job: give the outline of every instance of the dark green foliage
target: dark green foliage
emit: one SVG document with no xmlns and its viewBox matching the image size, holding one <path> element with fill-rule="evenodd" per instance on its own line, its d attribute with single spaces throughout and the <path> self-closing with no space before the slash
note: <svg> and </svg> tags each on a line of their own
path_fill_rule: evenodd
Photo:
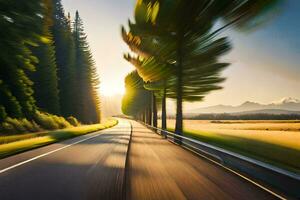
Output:
<svg viewBox="0 0 300 200">
<path fill-rule="evenodd" d="M 149 28 L 146 37 L 138 36 L 133 35 L 130 31 L 128 34 L 122 26 L 122 35 L 123 39 L 128 45 L 130 49 L 139 55 L 136 57 L 132 56 L 129 54 L 125 54 L 124 58 L 133 65 L 135 66 L 138 72 L 146 83 L 145 82 L 144 87 L 148 90 L 153 91 L 152 105 L 153 115 L 153 126 L 156 127 L 157 123 L 157 104 L 162 105 L 162 116 L 167 116 L 166 115 L 166 105 L 165 103 L 166 99 L 166 95 L 167 79 L 172 75 L 174 71 L 174 67 L 171 63 L 167 62 L 162 58 L 165 52 L 162 49 L 162 45 L 158 41 L 159 37 L 153 37 L 152 29 Z M 162 124 L 166 124 L 166 118 L 164 117 L 162 119 Z M 146 31 L 143 29 L 145 34 Z"/>
<path fill-rule="evenodd" d="M 73 126 L 79 126 L 80 124 L 76 118 L 72 116 L 69 117 L 65 119 Z"/>
<path fill-rule="evenodd" d="M 100 100 L 97 93 L 99 82 L 99 80 L 94 61 L 84 32 L 82 21 L 77 11 L 73 25 L 71 22 L 70 15 L 66 17 L 60 0 L 54 0 L 54 11 L 53 13 L 54 23 L 51 29 L 54 37 L 55 53 L 58 72 L 59 84 L 59 94 L 61 113 L 64 117 L 72 116 L 76 117 L 80 121 L 84 123 L 98 123 L 100 120 Z"/>
<path fill-rule="evenodd" d="M 74 41 L 72 35 L 71 28 L 70 19 L 66 17 L 60 0 L 53 0 L 53 25 L 51 28 L 51 32 L 53 35 L 55 50 L 55 54 L 57 69 L 58 80 L 59 98 L 60 104 L 61 114 L 66 117 L 73 115 L 75 107 L 74 108 L 76 90 L 75 81 L 75 50 Z"/>
<path fill-rule="evenodd" d="M 264 14 L 280 1 L 278 0 L 269 0 L 265 1 L 259 0 L 217 0 L 213 1 L 207 0 L 176 0 L 172 1 L 156 0 L 139 0 L 136 5 L 134 16 L 136 22 L 129 21 L 129 30 L 128 34 L 122 27 L 122 35 L 123 39 L 137 56 L 125 55 L 125 59 L 132 63 L 137 69 L 142 78 L 148 83 L 144 86 L 148 89 L 155 91 L 163 91 L 162 96 L 177 99 L 176 124 L 175 133 L 182 134 L 183 127 L 182 122 L 183 118 L 182 101 L 200 101 L 211 91 L 222 88 L 218 85 L 225 79 L 220 76 L 220 72 L 230 64 L 226 63 L 221 63 L 218 58 L 230 50 L 230 45 L 226 37 L 221 38 L 217 37 L 222 31 L 231 26 L 248 30 L 262 23 L 261 15 Z M 223 20 L 220 27 L 215 27 L 216 22 Z M 165 105 L 165 101 L 163 97 L 162 104 Z"/>
<path fill-rule="evenodd" d="M 68 117 L 68 121 L 62 117 L 52 114 L 57 114 L 61 113 L 65 116 L 70 116 L 76 113 L 78 108 L 75 104 L 78 92 L 76 82 L 79 75 L 81 84 L 82 83 L 87 91 L 84 91 L 87 99 L 83 104 L 90 109 L 85 111 L 85 118 L 84 122 L 99 122 L 99 99 L 97 95 L 98 78 L 93 60 L 84 37 L 80 42 L 84 41 L 84 49 L 75 45 L 71 27 L 70 18 L 65 16 L 60 0 L 44 0 L 40 1 L 26 0 L 16 2 L 10 1 L 0 1 L 0 46 L 2 50 L 0 54 L 0 133 L 17 133 L 32 132 L 47 129 L 58 129 L 72 126 L 76 126 L 80 124 L 75 117 Z M 77 63 L 75 56 L 79 51 L 81 55 L 81 59 L 82 63 Z"/>
<path fill-rule="evenodd" d="M 76 100 L 75 104 L 76 108 L 74 116 L 84 123 L 96 123 L 100 121 L 100 104 L 97 92 L 98 87 L 99 83 L 99 79 L 97 74 L 94 60 L 93 60 L 87 40 L 87 36 L 84 32 L 83 24 L 78 12 L 77 10 L 73 27 L 73 35 L 75 46 L 75 62 L 76 70 L 75 74 L 76 82 Z"/>
<path fill-rule="evenodd" d="M 38 125 L 33 121 L 29 121 L 26 119 L 14 119 L 9 117 L 7 118 L 6 118 L 4 122 L 0 123 L 0 130 L 2 134 L 14 134 L 19 133 L 34 132 L 42 130 L 39 125 Z"/>
<path fill-rule="evenodd" d="M 29 46 L 35 46 L 40 39 L 41 28 L 39 25 L 42 19 L 41 16 L 43 9 L 43 5 L 33 0 L 28 0 L 26 1 L 21 1 L 17 3 L 13 1 L 0 1 L 0 11 L 1 15 L 0 20 L 0 49 L 1 47 L 0 58 L 1 67 L 0 74 L 0 94 L 1 98 L 0 101 L 2 117 L 4 114 L 8 116 L 18 118 L 25 117 L 32 118 L 34 111 L 36 108 L 34 99 L 32 96 L 33 92 L 32 87 L 32 82 L 28 77 L 28 73 L 34 71 L 34 65 L 37 61 L 30 51 Z"/>
<path fill-rule="evenodd" d="M 0 108 L 0 122 L 4 120 L 7 116 L 7 112 L 6 114 L 4 106 L 1 105 Z"/>
<path fill-rule="evenodd" d="M 25 119 L 20 120 L 9 118 L 7 118 L 6 122 L 12 126 L 13 126 L 14 129 L 21 133 L 24 132 L 28 132 L 32 131 L 34 128 L 33 123 L 30 122 Z M 38 129 L 37 127 L 37 130 L 33 130 L 35 131 L 39 130 Z"/>
<path fill-rule="evenodd" d="M 148 91 L 143 87 L 144 83 L 142 78 L 138 75 L 137 71 L 135 70 L 126 76 L 125 81 L 125 85 L 126 91 L 124 96 L 122 100 L 122 112 L 127 115 L 135 117 L 135 118 L 149 123 L 149 117 L 149 112 L 151 109 L 151 104 L 152 92 Z"/>
<path fill-rule="evenodd" d="M 228 64 L 218 63 L 218 57 L 230 49 L 228 43 L 224 38 L 214 41 L 214 37 L 208 37 L 213 25 L 213 21 L 208 20 L 207 16 L 203 17 L 199 17 L 204 11 L 206 1 L 178 1 L 170 3 L 168 8 L 164 4 L 167 2 L 156 2 L 161 6 L 155 20 L 155 24 L 154 28 L 161 26 L 160 29 L 163 35 L 159 33 L 157 42 L 162 50 L 167 52 L 163 54 L 168 59 L 163 61 L 167 64 L 170 59 L 174 64 L 175 72 L 168 82 L 169 88 L 168 97 L 172 98 L 176 98 L 177 103 L 176 128 L 176 134 L 182 134 L 182 113 L 183 115 L 182 104 L 183 101 L 198 101 L 203 99 L 204 95 L 213 90 L 222 88 L 216 84 L 225 80 L 219 77 L 220 71 Z M 136 20 L 137 25 L 131 25 L 131 27 L 142 26 L 138 23 L 144 23 L 147 27 L 154 23 L 150 20 Z M 140 9 L 147 5 L 154 8 L 156 3 L 140 4 Z M 166 23 L 165 14 L 167 14 L 171 20 Z M 167 42 L 160 42 L 167 38 Z"/>
<path fill-rule="evenodd" d="M 52 4 L 51 0 L 44 0 L 46 7 L 44 10 L 44 19 L 39 26 L 43 27 L 43 35 L 44 39 L 39 43 L 37 47 L 32 47 L 33 54 L 37 57 L 39 61 L 36 66 L 36 70 L 31 74 L 31 78 L 35 84 L 33 86 L 34 90 L 34 95 L 36 102 L 37 106 L 42 110 L 51 113 L 55 114 L 59 114 L 60 112 L 58 84 L 57 69 L 55 59 L 55 53 L 53 43 L 53 39 L 52 35 L 49 30 L 52 25 Z"/>
<path fill-rule="evenodd" d="M 54 115 L 46 113 L 40 112 L 36 112 L 34 117 L 34 121 L 38 124 L 44 129 L 49 130 L 61 129 L 64 128 L 71 127 L 71 125 L 67 120 L 62 117 L 61 117 Z"/>
<path fill-rule="evenodd" d="M 69 123 L 65 118 L 50 114 L 37 111 L 34 115 L 32 120 L 28 120 L 24 118 L 22 119 L 18 119 L 7 117 L 4 121 L 0 123 L 0 130 L 1 134 L 13 134 L 22 133 L 35 132 L 45 130 L 53 130 L 65 128 L 73 126 L 77 126 L 79 124 L 75 118 L 70 118 L 71 123 L 70 121 Z"/>
<path fill-rule="evenodd" d="M 140 1 L 136 8 L 135 24 L 129 23 L 130 31 L 129 33 L 122 31 L 123 38 L 134 52 L 139 54 L 142 58 L 139 57 L 135 58 L 128 56 L 124 57 L 129 61 L 136 66 L 145 81 L 151 81 L 146 86 L 147 89 L 166 92 L 163 97 L 175 98 L 177 101 L 177 111 L 178 115 L 177 126 L 177 132 L 181 132 L 182 126 L 182 101 L 191 101 L 202 100 L 205 94 L 213 90 L 221 88 L 216 84 L 221 83 L 223 79 L 219 77 L 219 73 L 227 64 L 218 63 L 218 56 L 229 50 L 228 42 L 224 39 L 212 41 L 205 35 L 212 27 L 211 23 L 196 30 L 192 27 L 181 30 L 186 22 L 178 22 L 181 20 L 172 15 L 172 11 L 176 10 L 176 15 L 185 14 L 178 8 L 174 8 L 169 10 L 165 7 L 167 10 L 160 9 L 156 11 L 160 3 L 148 3 Z M 165 18 L 161 18 L 160 13 L 169 12 L 170 17 L 174 18 L 172 21 L 164 22 Z M 196 17 L 191 13 L 186 16 L 192 19 Z M 165 26 L 160 27 L 161 23 Z"/>
<path fill-rule="evenodd" d="M 74 126 L 79 126 L 80 124 L 77 120 L 77 119 L 73 117 L 69 117 L 66 119 L 62 117 L 55 115 L 38 111 L 34 114 L 34 115 L 32 120 L 28 120 L 24 118 L 20 119 L 6 117 L 4 121 L 0 123 L 0 133 L 3 134 L 15 134 L 22 133 L 35 132 L 45 130 L 52 130 L 61 129 Z"/>
</svg>

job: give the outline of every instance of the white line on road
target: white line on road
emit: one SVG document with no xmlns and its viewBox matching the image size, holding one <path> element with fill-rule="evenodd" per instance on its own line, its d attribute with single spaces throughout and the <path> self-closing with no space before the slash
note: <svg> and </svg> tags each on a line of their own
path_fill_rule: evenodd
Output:
<svg viewBox="0 0 300 200">
<path fill-rule="evenodd" d="M 200 153 L 199 153 L 191 148 L 185 146 L 181 146 L 179 145 L 179 146 L 184 148 L 206 159 L 223 168 L 238 176 L 247 181 L 251 183 L 265 191 L 281 200 L 286 200 L 288 199 L 282 196 L 283 195 L 278 194 L 270 189 L 267 188 L 260 184 L 249 178 L 226 166 L 222 164 L 215 161 L 216 160 L 211 159 L 204 155 Z M 171 140 L 167 139 L 170 142 L 176 145 L 177 145 L 179 144 L 177 144 Z M 147 128 L 149 125 L 145 124 Z M 156 134 L 160 135 L 162 134 L 160 134 L 156 132 Z M 151 126 L 150 126 L 150 127 L 155 128 Z M 158 128 L 155 129 L 159 130 Z"/>
<path fill-rule="evenodd" d="M 241 174 L 236 171 L 225 166 L 211 159 L 206 156 L 199 153 L 190 148 L 182 146 L 184 148 L 204 158 L 225 169 L 247 181 L 251 183 L 265 191 L 278 198 L 279 199 L 283 200 L 287 200 L 288 199 L 267 188 L 251 179 Z M 171 142 L 173 143 L 172 140 Z"/>
<path fill-rule="evenodd" d="M 27 160 L 21 162 L 11 166 L 4 169 L 0 170 L 0 174 L 12 169 L 16 168 L 17 167 L 25 164 L 40 158 L 56 152 L 64 149 L 74 145 L 85 141 L 96 137 L 101 135 L 103 134 L 97 134 L 92 136 L 81 140 L 68 145 L 62 147 L 51 151 L 40 155 Z"/>
</svg>

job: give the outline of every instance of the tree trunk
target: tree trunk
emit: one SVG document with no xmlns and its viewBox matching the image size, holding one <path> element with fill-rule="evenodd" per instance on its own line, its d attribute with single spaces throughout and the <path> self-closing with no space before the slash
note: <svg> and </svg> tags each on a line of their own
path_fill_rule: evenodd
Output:
<svg viewBox="0 0 300 200">
<path fill-rule="evenodd" d="M 166 113 L 166 85 L 164 85 L 164 88 L 162 100 L 162 112 L 161 116 L 162 130 L 167 130 L 165 129 L 167 128 Z M 163 131 L 162 134 L 165 138 L 166 136 L 166 132 L 165 132 Z"/>
<path fill-rule="evenodd" d="M 182 106 L 183 88 L 183 82 L 182 77 L 183 79 L 182 59 L 183 55 L 182 50 L 182 39 L 179 39 L 178 46 L 177 54 L 178 58 L 177 71 L 176 69 L 177 83 L 177 98 L 176 117 L 175 134 L 182 135 L 183 129 L 183 117 Z M 182 140 L 180 137 L 174 137 L 174 142 L 181 144 Z"/>
<path fill-rule="evenodd" d="M 149 117 L 148 112 L 148 108 L 145 108 L 145 123 L 148 124 L 149 124 L 149 122 L 148 115 Z"/>
<path fill-rule="evenodd" d="M 143 112 L 142 119 L 143 122 L 146 123 L 146 108 Z"/>
<path fill-rule="evenodd" d="M 152 112 L 151 105 L 149 105 L 148 110 L 147 117 L 148 125 L 152 125 Z"/>
<path fill-rule="evenodd" d="M 153 93 L 152 96 L 152 102 L 153 106 L 152 104 L 153 119 L 153 126 L 157 128 L 157 109 L 156 102 L 156 98 L 154 94 L 154 92 L 151 93 Z"/>
<path fill-rule="evenodd" d="M 177 96 L 177 100 L 176 117 L 175 134 L 182 135 L 183 129 L 183 120 L 182 103 L 182 92 L 180 91 L 179 93 L 179 90 Z M 179 137 L 175 137 L 174 139 L 176 143 L 181 144 L 181 138 Z"/>
</svg>

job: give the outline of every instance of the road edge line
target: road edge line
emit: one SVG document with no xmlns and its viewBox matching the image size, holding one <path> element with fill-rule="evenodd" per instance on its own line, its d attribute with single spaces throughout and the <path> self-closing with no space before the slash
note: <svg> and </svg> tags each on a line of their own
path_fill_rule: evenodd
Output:
<svg viewBox="0 0 300 200">
<path fill-rule="evenodd" d="M 256 182 L 250 178 L 245 176 L 234 170 L 221 164 L 214 160 L 191 149 L 187 147 L 178 145 L 178 146 L 183 148 L 207 160 L 232 173 L 249 182 L 261 189 L 274 196 L 278 198 L 279 199 L 283 200 L 287 200 L 287 198 L 286 198 L 281 195 L 276 193 L 264 186 Z M 168 140 L 170 142 L 174 144 L 173 142 Z"/>
<path fill-rule="evenodd" d="M 85 141 L 96 137 L 102 135 L 94 132 L 95 135 L 93 135 L 89 137 L 78 141 L 67 145 L 54 150 L 48 152 L 34 157 L 18 163 L 11 166 L 3 169 L 1 171 L 0 169 L 0 174 L 1 174 L 15 168 L 30 162 L 46 156 L 56 152 L 64 149 L 77 144 Z M 107 130 L 106 128 L 105 130 Z"/>
<path fill-rule="evenodd" d="M 214 160 L 209 158 L 208 157 L 197 152 L 185 146 L 177 144 L 167 138 L 166 140 L 171 143 L 183 148 L 207 160 L 232 173 L 252 184 L 268 193 L 282 200 L 287 200 L 287 198 L 282 196 L 283 195 L 278 194 L 265 186 L 261 185 L 261 184 L 256 182 L 249 177 L 247 177 L 232 169 L 226 166 L 221 164 Z M 156 134 L 161 135 L 147 126 L 141 123 L 139 124 L 143 125 L 146 128 L 152 132 Z"/>
</svg>

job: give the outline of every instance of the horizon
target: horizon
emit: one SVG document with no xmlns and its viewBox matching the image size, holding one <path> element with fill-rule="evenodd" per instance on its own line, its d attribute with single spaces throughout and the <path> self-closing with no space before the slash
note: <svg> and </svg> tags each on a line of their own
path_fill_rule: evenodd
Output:
<svg viewBox="0 0 300 200">
<path fill-rule="evenodd" d="M 0 1 L 1 12 L 0 19 L 0 58 L 1 62 L 0 81 L 0 179 L 1 200 L 37 199 L 128 199 L 132 200 L 207 199 L 225 200 L 230 199 L 298 199 L 300 195 L 300 70 L 299 66 L 300 52 L 300 0 L 136 0 L 44 0 L 40 1 Z"/>
</svg>

